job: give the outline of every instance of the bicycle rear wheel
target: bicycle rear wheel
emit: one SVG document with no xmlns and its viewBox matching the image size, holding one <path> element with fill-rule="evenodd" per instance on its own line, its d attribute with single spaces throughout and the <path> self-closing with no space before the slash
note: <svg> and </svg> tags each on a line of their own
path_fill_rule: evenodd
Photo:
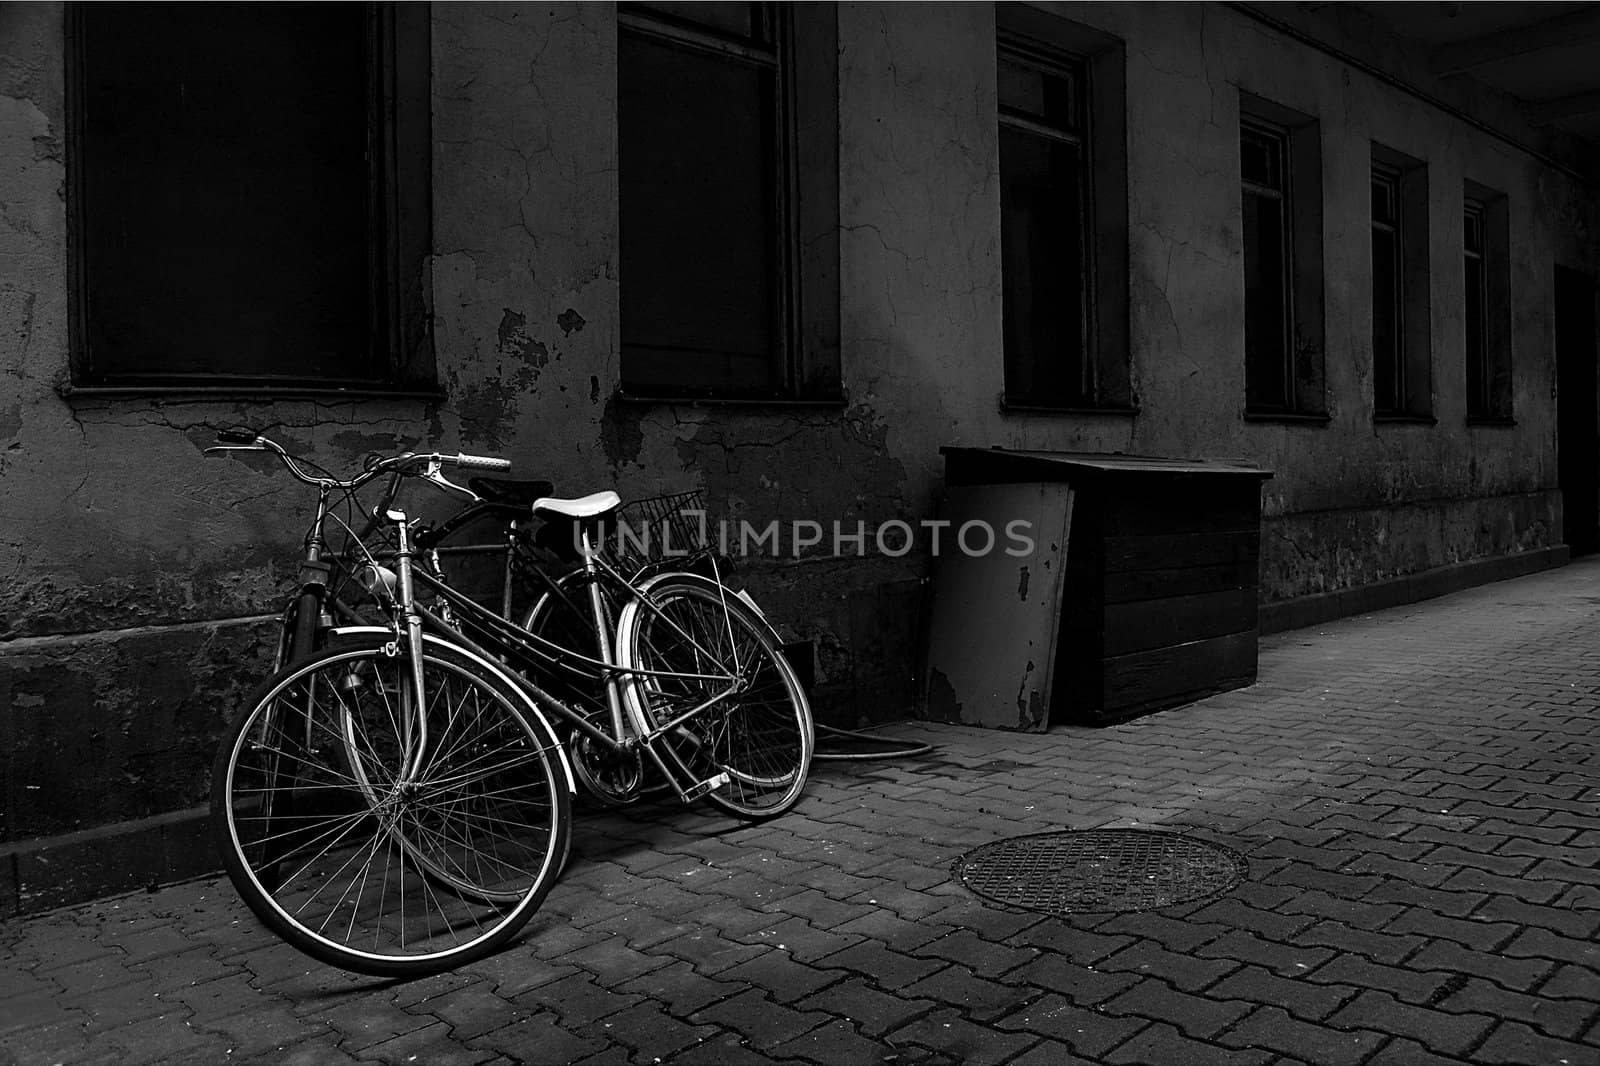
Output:
<svg viewBox="0 0 1600 1066">
<path fill-rule="evenodd" d="M 694 574 L 668 573 L 645 583 L 641 597 L 625 607 L 618 629 L 618 650 L 623 670 L 651 671 L 630 677 L 627 706 L 641 733 L 648 733 L 709 702 L 709 706 L 662 734 L 655 746 L 665 762 L 692 783 L 709 780 L 723 773 L 727 779 L 706 795 L 714 804 L 743 819 L 765 819 L 781 814 L 795 805 L 803 789 L 814 749 L 814 731 L 808 702 L 770 627 L 751 607 L 718 583 Z"/>
<path fill-rule="evenodd" d="M 499 949 L 527 922 L 559 875 L 567 850 L 570 823 L 569 782 L 549 725 L 470 655 L 430 639 L 423 659 L 424 709 L 417 713 L 406 654 L 388 655 L 376 640 L 365 640 L 294 663 L 267 679 L 232 725 L 217 755 L 212 791 L 212 826 L 230 878 L 257 918 L 296 948 L 325 963 L 376 976 L 415 977 L 473 961 Z"/>
</svg>

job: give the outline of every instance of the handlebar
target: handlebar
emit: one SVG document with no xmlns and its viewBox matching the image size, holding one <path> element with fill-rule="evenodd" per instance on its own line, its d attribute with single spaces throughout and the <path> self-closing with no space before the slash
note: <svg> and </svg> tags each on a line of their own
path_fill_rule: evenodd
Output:
<svg viewBox="0 0 1600 1066">
<path fill-rule="evenodd" d="M 353 491 L 386 474 L 401 476 L 420 476 L 443 487 L 477 499 L 477 494 L 444 478 L 440 472 L 441 467 L 446 466 L 503 473 L 512 469 L 511 461 L 502 458 L 462 453 L 407 453 L 381 458 L 369 463 L 360 475 L 345 480 L 314 474 L 300 461 L 271 439 L 247 430 L 229 429 L 217 433 L 218 445 L 206 448 L 205 454 L 225 454 L 238 451 L 265 451 L 277 457 L 297 480 L 321 489 Z"/>
</svg>

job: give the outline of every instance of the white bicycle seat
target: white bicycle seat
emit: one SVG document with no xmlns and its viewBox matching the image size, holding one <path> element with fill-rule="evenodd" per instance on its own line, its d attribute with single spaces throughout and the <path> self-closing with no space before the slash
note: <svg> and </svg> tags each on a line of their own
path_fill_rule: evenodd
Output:
<svg viewBox="0 0 1600 1066">
<path fill-rule="evenodd" d="M 621 500 L 616 492 L 608 490 L 573 499 L 542 497 L 532 503 L 533 514 L 540 516 L 555 515 L 576 519 L 594 518 L 607 514 L 620 506 Z"/>
</svg>

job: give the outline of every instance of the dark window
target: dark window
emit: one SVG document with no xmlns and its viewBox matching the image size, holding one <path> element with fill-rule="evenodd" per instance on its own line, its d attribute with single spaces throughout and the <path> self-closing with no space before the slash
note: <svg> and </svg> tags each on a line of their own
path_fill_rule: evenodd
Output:
<svg viewBox="0 0 1600 1066">
<path fill-rule="evenodd" d="M 619 123 L 622 375 L 626 392 L 645 395 L 769 399 L 837 391 L 837 327 L 813 326 L 824 315 L 837 316 L 837 243 L 806 247 L 805 234 L 825 232 L 823 218 L 831 212 L 836 230 L 837 202 L 826 203 L 825 183 L 837 185 L 836 158 L 824 150 L 801 158 L 797 146 L 826 125 L 836 143 L 836 117 L 829 116 L 820 84 L 832 75 L 796 59 L 831 12 L 786 9 L 773 4 L 662 3 L 623 8 L 619 49 Z"/>
<path fill-rule="evenodd" d="M 1487 342 L 1487 265 L 1485 259 L 1485 214 L 1482 204 L 1468 201 L 1463 211 L 1464 308 L 1465 353 L 1468 379 L 1468 415 L 1486 413 L 1490 407 L 1489 365 L 1485 357 Z"/>
<path fill-rule="evenodd" d="M 1430 279 L 1428 261 L 1426 168 L 1419 162 L 1374 144 L 1371 177 L 1371 259 L 1374 411 L 1377 418 L 1431 419 Z"/>
<path fill-rule="evenodd" d="M 1399 184 L 1399 175 L 1385 168 L 1374 168 L 1371 181 L 1373 347 L 1377 414 L 1400 414 L 1405 412 L 1406 370 L 1403 347 L 1405 301 L 1404 297 Z"/>
<path fill-rule="evenodd" d="M 1008 409 L 1132 411 L 1128 326 L 1125 46 L 1116 39 L 1021 4 L 997 4 L 997 106 L 1000 183 L 1004 385 L 1003 404 Z"/>
<path fill-rule="evenodd" d="M 1269 418 L 1325 418 L 1323 350 L 1322 253 L 1320 134 L 1315 120 L 1270 102 L 1241 94 L 1240 163 L 1245 311 L 1244 349 L 1247 415 Z"/>
<path fill-rule="evenodd" d="M 1512 380 L 1509 337 L 1509 304 L 1508 225 L 1505 198 L 1484 190 L 1478 197 L 1465 199 L 1463 216 L 1464 302 L 1464 330 L 1468 418 L 1477 421 L 1506 421 L 1512 417 Z"/>
<path fill-rule="evenodd" d="M 1077 66 L 1002 47 L 999 59 L 999 152 L 1001 184 L 1005 394 L 1008 404 L 1028 406 L 1089 406 L 1094 400 L 1093 361 L 1089 354 L 1086 242 L 1087 162 L 1080 104 L 1083 75 Z"/>
<path fill-rule="evenodd" d="M 423 264 L 428 250 L 428 13 L 368 5 L 100 5 L 71 5 L 73 128 L 72 156 L 75 287 L 75 382 L 81 386 L 180 389 L 184 387 L 390 387 L 429 385 L 433 366 L 423 312 Z"/>
<path fill-rule="evenodd" d="M 1288 170 L 1288 136 L 1281 130 L 1245 125 L 1241 133 L 1241 159 L 1246 315 L 1245 323 L 1247 406 L 1256 411 L 1293 410 L 1293 371 Z"/>
</svg>

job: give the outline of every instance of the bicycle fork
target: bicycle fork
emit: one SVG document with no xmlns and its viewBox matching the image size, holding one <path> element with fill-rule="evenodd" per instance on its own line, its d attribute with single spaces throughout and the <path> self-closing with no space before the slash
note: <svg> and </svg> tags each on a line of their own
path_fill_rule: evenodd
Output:
<svg viewBox="0 0 1600 1066">
<path fill-rule="evenodd" d="M 423 623 L 414 601 L 411 537 L 405 514 L 397 510 L 390 510 L 384 516 L 396 526 L 398 542 L 397 560 L 398 610 L 402 624 L 409 670 L 408 680 L 414 714 L 401 714 L 400 729 L 402 749 L 408 753 L 398 779 L 399 784 L 409 784 L 421 770 L 428 739 L 428 731 L 423 670 Z"/>
</svg>

